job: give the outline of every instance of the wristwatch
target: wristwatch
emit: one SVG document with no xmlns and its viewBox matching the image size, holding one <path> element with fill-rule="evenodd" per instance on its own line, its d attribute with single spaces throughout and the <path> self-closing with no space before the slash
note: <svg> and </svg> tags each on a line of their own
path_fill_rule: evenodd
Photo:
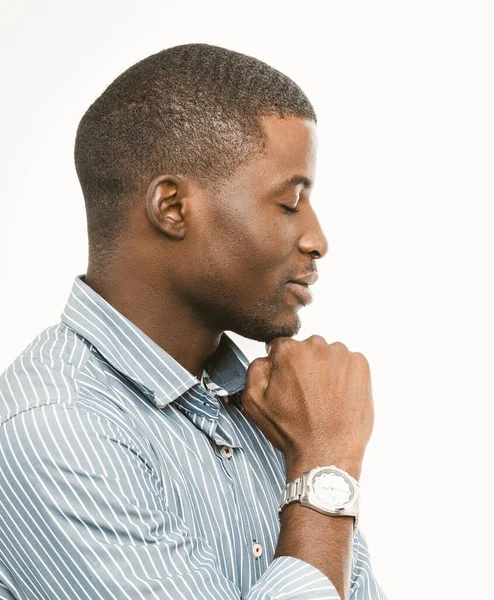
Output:
<svg viewBox="0 0 494 600">
<path fill-rule="evenodd" d="M 289 504 L 296 502 L 313 509 L 323 514 L 334 516 L 355 516 L 353 536 L 358 532 L 358 521 L 360 490 L 360 485 L 350 474 L 334 465 L 317 467 L 305 472 L 299 477 L 286 485 L 279 502 L 279 518 L 281 519 L 282 510 Z"/>
</svg>

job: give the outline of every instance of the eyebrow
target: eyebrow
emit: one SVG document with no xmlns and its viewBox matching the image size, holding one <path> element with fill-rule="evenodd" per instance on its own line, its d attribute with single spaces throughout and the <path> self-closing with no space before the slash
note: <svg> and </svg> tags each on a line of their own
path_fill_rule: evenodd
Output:
<svg viewBox="0 0 494 600">
<path fill-rule="evenodd" d="M 282 193 L 289 190 L 289 189 L 298 185 L 302 185 L 306 188 L 312 187 L 313 183 L 310 179 L 304 176 L 300 175 L 296 175 L 284 181 L 273 189 L 273 193 Z"/>
</svg>

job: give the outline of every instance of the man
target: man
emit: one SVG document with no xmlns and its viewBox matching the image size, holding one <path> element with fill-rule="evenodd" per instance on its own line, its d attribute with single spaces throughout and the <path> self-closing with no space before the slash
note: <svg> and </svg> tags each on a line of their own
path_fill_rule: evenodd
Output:
<svg viewBox="0 0 494 600">
<path fill-rule="evenodd" d="M 311 300 L 308 285 L 316 280 L 316 261 L 327 253 L 327 242 L 309 200 L 316 164 L 316 115 L 304 92 L 286 76 L 255 58 L 204 43 L 172 47 L 142 60 L 119 76 L 89 108 L 78 126 L 74 160 L 86 203 L 90 258 L 86 274 L 76 276 L 60 322 L 42 331 L 5 371 L 0 380 L 0 599 L 266 599 L 386 598 L 372 571 L 366 540 L 358 527 L 358 484 L 364 452 L 374 423 L 368 361 L 339 342 L 329 344 L 319 335 L 300 342 L 290 338 L 300 330 L 298 310 Z M 227 330 L 267 343 L 268 356 L 250 362 L 226 334 Z M 311 474 L 309 505 L 303 505 L 301 478 Z"/>
</svg>

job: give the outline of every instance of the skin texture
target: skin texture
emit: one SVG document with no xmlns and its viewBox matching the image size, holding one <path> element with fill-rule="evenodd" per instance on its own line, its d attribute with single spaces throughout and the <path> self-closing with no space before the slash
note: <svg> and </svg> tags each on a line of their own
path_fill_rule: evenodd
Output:
<svg viewBox="0 0 494 600">
<path fill-rule="evenodd" d="M 293 337 L 301 328 L 298 311 L 304 304 L 289 291 L 288 281 L 316 271 L 315 261 L 327 253 L 327 241 L 310 202 L 310 192 L 315 176 L 317 148 L 316 124 L 306 119 L 270 116 L 261 118 L 267 140 L 265 151 L 238 168 L 235 174 L 225 181 L 218 197 L 210 195 L 197 182 L 178 173 L 163 173 L 150 182 L 146 197 L 135 200 L 130 216 L 130 224 L 112 258 L 111 264 L 100 265 L 96 256 L 89 256 L 86 282 L 196 377 L 201 377 L 204 362 L 216 349 L 223 331 L 232 331 L 248 338 L 265 342 L 281 336 Z M 309 189 L 299 183 L 282 192 L 276 191 L 280 184 L 295 176 L 302 176 L 313 182 Z M 298 213 L 290 214 L 283 206 L 300 208 Z"/>
</svg>

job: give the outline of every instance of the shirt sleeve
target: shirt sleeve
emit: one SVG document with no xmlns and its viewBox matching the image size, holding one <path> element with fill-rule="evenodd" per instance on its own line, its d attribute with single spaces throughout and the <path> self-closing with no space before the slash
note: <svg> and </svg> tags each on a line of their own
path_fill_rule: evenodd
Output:
<svg viewBox="0 0 494 600">
<path fill-rule="evenodd" d="M 353 540 L 352 570 L 351 581 L 351 600 L 387 600 L 386 595 L 375 577 L 371 563 L 370 555 L 367 541 L 362 531 L 359 529 Z"/>
<path fill-rule="evenodd" d="M 15 599 L 7 589 L 5 585 L 3 585 L 0 581 L 0 600 L 15 600 Z"/>
<path fill-rule="evenodd" d="M 329 579 L 313 565 L 292 557 L 277 557 L 245 596 L 220 570 L 218 558 L 206 540 L 193 535 L 183 520 L 168 509 L 150 449 L 132 430 L 100 415 L 69 404 L 58 403 L 28 409 L 9 420 L 0 427 L 0 556 L 11 577 L 9 588 L 18 599 L 65 600 L 162 600 L 166 598 L 189 600 L 321 600 L 338 599 L 339 595 Z M 354 552 L 353 598 L 377 599 L 385 596 L 371 595 L 373 586 L 377 590 L 370 568 L 366 543 L 362 535 Z"/>
</svg>

